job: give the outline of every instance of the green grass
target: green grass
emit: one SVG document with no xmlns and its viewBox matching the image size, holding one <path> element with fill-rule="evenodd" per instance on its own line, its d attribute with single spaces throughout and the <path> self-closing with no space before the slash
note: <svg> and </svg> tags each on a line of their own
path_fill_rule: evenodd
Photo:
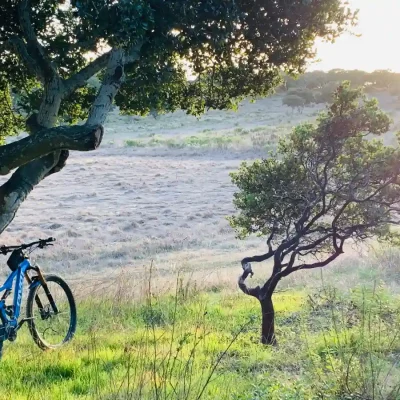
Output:
<svg viewBox="0 0 400 400">
<path fill-rule="evenodd" d="M 125 146 L 128 147 L 146 147 L 145 142 L 144 142 L 140 140 L 126 140 L 125 142 Z"/>
<path fill-rule="evenodd" d="M 133 303 L 125 294 L 105 295 L 101 298 L 81 299 L 79 303 L 79 329 L 72 343 L 62 350 L 43 353 L 35 347 L 24 327 L 16 343 L 6 344 L 4 357 L 1 363 L 0 386 L 0 399 L 201 399 L 232 399 L 236 400 L 277 399 L 400 399 L 400 308 L 400 300 L 392 296 L 382 288 L 373 292 L 356 289 L 346 294 L 326 289 L 309 294 L 302 292 L 285 292 L 274 295 L 279 348 L 267 348 L 258 343 L 260 319 L 260 311 L 256 300 L 241 293 L 229 293 L 222 291 L 199 292 L 192 288 L 178 286 L 176 293 L 157 296 L 147 290 L 147 299 Z"/>
<path fill-rule="evenodd" d="M 125 140 L 125 147 L 159 147 L 164 146 L 170 148 L 205 148 L 210 149 L 214 148 L 219 149 L 226 149 L 237 144 L 241 141 L 241 138 L 235 135 L 215 135 L 210 132 L 203 134 L 174 138 L 165 138 L 157 136 L 152 137 L 150 140 Z"/>
<path fill-rule="evenodd" d="M 217 131 L 213 129 L 205 129 L 200 133 L 196 135 L 184 136 L 165 137 L 153 134 L 149 135 L 141 135 L 139 139 L 125 140 L 125 147 L 164 147 L 181 149 L 186 148 L 215 149 L 246 148 L 254 147 L 252 148 L 272 150 L 275 149 L 279 139 L 290 131 L 291 127 L 286 124 L 281 126 L 266 126 L 258 127 L 248 130 L 238 127 L 230 131 Z"/>
</svg>

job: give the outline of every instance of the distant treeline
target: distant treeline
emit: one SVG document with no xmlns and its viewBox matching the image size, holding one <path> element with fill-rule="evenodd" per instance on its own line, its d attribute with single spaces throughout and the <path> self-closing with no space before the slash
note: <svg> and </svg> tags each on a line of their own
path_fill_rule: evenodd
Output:
<svg viewBox="0 0 400 400">
<path fill-rule="evenodd" d="M 359 70 L 352 70 L 334 69 L 328 72 L 320 71 L 314 71 L 303 74 L 296 79 L 285 75 L 283 87 L 282 85 L 281 89 L 286 90 L 298 88 L 304 88 L 312 90 L 320 90 L 328 86 L 334 87 L 339 83 L 345 81 L 350 81 L 355 86 L 365 86 L 367 91 L 387 91 L 396 96 L 400 96 L 400 73 L 396 73 L 386 70 L 377 70 L 371 73 Z"/>
<path fill-rule="evenodd" d="M 278 88 L 278 92 L 283 92 L 285 96 L 282 101 L 283 104 L 292 108 L 301 110 L 305 105 L 316 103 L 330 103 L 333 99 L 333 93 L 343 81 L 349 81 L 352 87 L 364 87 L 366 92 L 371 93 L 382 92 L 386 92 L 400 99 L 400 73 L 396 73 L 386 70 L 378 70 L 370 73 L 359 70 L 351 70 L 335 69 L 327 72 L 321 71 L 314 71 L 306 73 L 296 78 L 288 76 L 283 76 L 283 84 Z"/>
</svg>

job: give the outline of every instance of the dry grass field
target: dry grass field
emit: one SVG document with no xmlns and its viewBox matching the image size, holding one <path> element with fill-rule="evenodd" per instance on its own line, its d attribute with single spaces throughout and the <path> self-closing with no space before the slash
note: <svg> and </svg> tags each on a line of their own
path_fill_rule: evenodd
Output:
<svg viewBox="0 0 400 400">
<path fill-rule="evenodd" d="M 274 298 L 279 348 L 261 347 L 259 343 L 260 309 L 256 301 L 238 291 L 236 284 L 241 258 L 265 250 L 263 242 L 256 238 L 238 241 L 224 218 L 233 212 L 232 197 L 235 190 L 228 175 L 244 161 L 266 156 L 275 148 L 278 140 L 300 122 L 314 120 L 323 106 L 308 107 L 300 114 L 282 106 L 282 99 L 279 95 L 253 103 L 244 103 L 236 113 L 212 111 L 197 119 L 179 112 L 169 115 L 145 118 L 121 116 L 115 110 L 107 121 L 105 139 L 100 150 L 90 153 L 73 153 L 64 171 L 45 180 L 22 206 L 13 223 L 2 236 L 2 243 L 12 244 L 52 236 L 59 240 L 54 247 L 33 253 L 46 272 L 55 272 L 64 276 L 73 288 L 78 305 L 78 331 L 72 343 L 59 351 L 42 353 L 33 343 L 26 328 L 22 329 L 17 343 L 6 343 L 0 377 L 0 400 L 62 400 L 77 399 L 126 400 L 131 399 L 180 400 L 294 400 L 327 399 L 400 400 L 400 250 L 371 244 L 361 249 L 349 246 L 338 263 L 321 271 L 302 271 L 282 281 Z M 392 132 L 384 138 L 387 143 L 393 142 L 393 132 L 400 129 L 400 110 L 394 98 L 380 94 L 381 105 L 394 119 Z M 257 265 L 254 280 L 265 278 L 267 266 Z M 8 272 L 4 259 L 1 275 Z"/>
<path fill-rule="evenodd" d="M 234 211 L 232 205 L 233 187 L 228 173 L 237 168 L 242 161 L 268 156 L 268 151 L 273 150 L 279 138 L 300 122 L 314 120 L 324 106 L 306 107 L 302 113 L 294 112 L 282 105 L 282 96 L 276 95 L 253 103 L 243 102 L 237 112 L 210 111 L 198 119 L 180 112 L 156 117 L 132 117 L 119 115 L 116 109 L 110 116 L 106 125 L 106 135 L 100 150 L 88 153 L 73 153 L 67 167 L 61 173 L 47 179 L 34 191 L 22 206 L 13 223 L 2 236 L 2 242 L 9 244 L 51 236 L 57 237 L 58 242 L 54 248 L 35 254 L 47 270 L 56 271 L 70 278 L 90 277 L 94 278 L 117 273 L 118 269 L 123 268 L 133 274 L 139 273 L 153 260 L 159 272 L 164 275 L 181 270 L 197 274 L 201 271 L 215 274 L 233 284 L 236 278 L 227 269 L 236 268 L 242 256 L 262 248 L 262 243 L 256 239 L 241 242 L 236 239 L 225 218 Z M 400 127 L 400 111 L 396 106 L 395 98 L 380 94 L 381 105 L 394 119 L 393 130 Z M 386 140 L 392 140 L 390 134 Z"/>
</svg>

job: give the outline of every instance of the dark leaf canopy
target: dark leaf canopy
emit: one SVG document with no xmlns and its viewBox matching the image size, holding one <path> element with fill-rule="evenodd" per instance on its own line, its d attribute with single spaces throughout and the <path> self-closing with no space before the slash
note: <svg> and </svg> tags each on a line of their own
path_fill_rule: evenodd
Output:
<svg viewBox="0 0 400 400">
<path fill-rule="evenodd" d="M 123 112 L 144 114 L 153 109 L 162 112 L 182 108 L 195 115 L 207 108 L 232 108 L 242 97 L 265 95 L 278 83 L 281 71 L 294 72 L 302 71 L 308 59 L 313 57 L 313 45 L 317 37 L 333 40 L 355 22 L 355 16 L 341 0 L 201 0 L 29 0 L 28 5 L 34 32 L 44 49 L 44 57 L 51 61 L 53 67 L 63 79 L 68 79 L 110 48 L 120 47 L 128 50 L 141 43 L 140 58 L 126 68 L 125 82 L 116 100 Z M 35 108 L 41 92 L 34 71 L 22 62 L 15 49 L 15 43 L 22 40 L 31 56 L 35 50 L 34 45 L 21 27 L 20 0 L 3 0 L 0 5 L 0 71 L 17 94 L 25 110 Z M 72 114 L 65 120 L 72 121 L 84 114 L 92 97 L 91 90 L 79 91 L 64 99 L 64 110 Z M 189 70 L 193 79 L 187 80 Z"/>
<path fill-rule="evenodd" d="M 333 104 L 319 118 L 317 124 L 304 124 L 296 127 L 289 137 L 282 140 L 275 157 L 244 165 L 231 177 L 239 189 L 233 201 L 239 213 L 231 218 L 231 223 L 242 237 L 254 233 L 269 237 L 275 246 L 284 246 L 287 255 L 331 254 L 339 249 L 347 239 L 357 242 L 372 238 L 397 240 L 398 232 L 391 227 L 400 223 L 400 151 L 398 147 L 385 146 L 382 141 L 373 136 L 380 136 L 388 131 L 391 123 L 390 118 L 380 110 L 376 100 L 367 99 L 359 89 L 351 89 L 349 83 L 344 83 L 335 92 Z"/>
</svg>

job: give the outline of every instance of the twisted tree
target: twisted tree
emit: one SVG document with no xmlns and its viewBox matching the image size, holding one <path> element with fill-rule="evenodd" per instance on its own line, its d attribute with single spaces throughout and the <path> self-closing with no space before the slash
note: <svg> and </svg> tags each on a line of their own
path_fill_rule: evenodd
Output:
<svg viewBox="0 0 400 400">
<path fill-rule="evenodd" d="M 399 232 L 391 227 L 400 223 L 400 147 L 385 146 L 381 140 L 371 139 L 371 135 L 380 136 L 389 130 L 390 118 L 380 110 L 376 100 L 368 100 L 363 94 L 361 89 L 352 90 L 349 83 L 344 83 L 335 91 L 333 104 L 320 116 L 316 125 L 304 124 L 296 127 L 289 137 L 282 140 L 274 157 L 249 164 L 244 163 L 238 171 L 231 175 L 239 190 L 235 195 L 234 201 L 238 214 L 230 218 L 231 225 L 237 230 L 239 237 L 243 238 L 253 233 L 267 237 L 267 252 L 259 256 L 247 257 L 242 260 L 243 273 L 239 278 L 239 288 L 246 294 L 257 298 L 261 305 L 262 315 L 261 341 L 265 344 L 276 344 L 272 296 L 280 280 L 297 271 L 325 267 L 344 253 L 345 243 L 358 243 L 373 239 L 398 242 Z M 253 274 L 251 263 L 265 261 L 271 259 L 273 264 L 272 270 L 262 286 L 248 287 L 245 280 Z"/>
<path fill-rule="evenodd" d="M 331 41 L 355 21 L 355 15 L 339 0 L 278 0 L 273 2 L 257 0 L 134 0 L 2 0 L 0 4 L 0 139 L 3 145 L 0 149 L 0 174 L 12 176 L 0 187 L 0 233 L 9 225 L 21 204 L 35 186 L 48 176 L 61 170 L 66 164 L 70 150 L 87 151 L 97 149 L 103 137 L 103 124 L 114 100 L 123 113 L 169 112 L 179 108 L 196 115 L 208 108 L 233 108 L 244 96 L 266 96 L 279 81 L 280 71 L 301 72 L 307 60 L 313 56 L 313 43 L 318 36 Z M 25 128 L 31 135 L 27 138 L 4 146 L 4 137 Z M 97 90 L 87 83 L 95 74 L 101 78 L 101 86 Z M 189 83 L 187 76 L 188 68 L 197 79 Z"/>
</svg>

